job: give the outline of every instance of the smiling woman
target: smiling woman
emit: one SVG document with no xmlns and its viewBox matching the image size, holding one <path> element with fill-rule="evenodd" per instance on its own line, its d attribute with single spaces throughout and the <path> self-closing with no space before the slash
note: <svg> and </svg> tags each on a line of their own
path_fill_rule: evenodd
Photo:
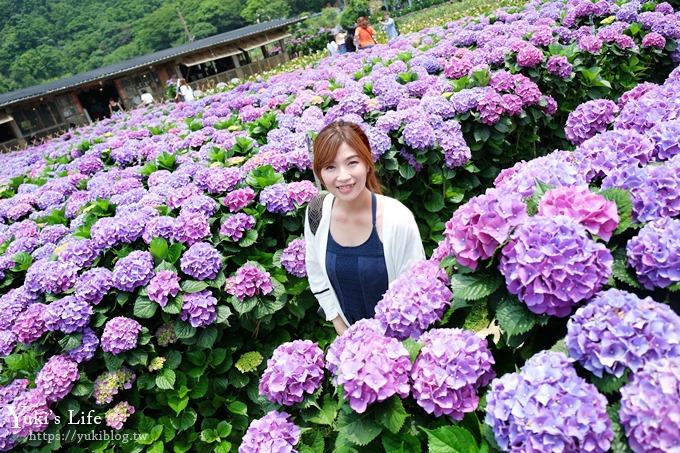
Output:
<svg viewBox="0 0 680 453">
<path fill-rule="evenodd" d="M 374 317 L 376 305 L 388 288 L 389 284 L 412 263 L 425 258 L 419 231 L 413 215 L 409 209 L 396 199 L 381 195 L 381 188 L 377 179 L 368 138 L 357 124 L 341 121 L 328 124 L 318 135 L 314 144 L 314 172 L 329 193 L 324 199 L 317 231 L 312 233 L 308 214 L 305 221 L 306 267 L 310 286 L 325 313 L 327 320 L 332 321 L 338 334 L 342 334 L 348 326 L 361 319 Z"/>
</svg>

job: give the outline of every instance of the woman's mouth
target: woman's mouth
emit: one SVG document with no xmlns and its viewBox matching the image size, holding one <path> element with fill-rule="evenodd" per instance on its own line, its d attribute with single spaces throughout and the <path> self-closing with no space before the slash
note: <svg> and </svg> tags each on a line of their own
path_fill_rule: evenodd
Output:
<svg viewBox="0 0 680 453">
<path fill-rule="evenodd" d="M 338 191 L 342 194 L 346 194 L 351 192 L 355 185 L 355 183 L 352 183 L 352 184 L 337 186 Z"/>
</svg>

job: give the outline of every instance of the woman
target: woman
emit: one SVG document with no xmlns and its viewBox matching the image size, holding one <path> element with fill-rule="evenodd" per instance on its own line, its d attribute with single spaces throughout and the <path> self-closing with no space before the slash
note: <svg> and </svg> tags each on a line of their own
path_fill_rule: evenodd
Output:
<svg viewBox="0 0 680 453">
<path fill-rule="evenodd" d="M 119 113 L 124 111 L 124 110 L 121 104 L 117 101 L 113 99 L 110 99 L 108 105 L 110 113 L 110 117 L 114 115 L 114 113 Z"/>
<path fill-rule="evenodd" d="M 355 31 L 355 36 L 359 49 L 367 49 L 372 47 L 377 44 L 375 37 L 375 32 L 373 28 L 369 25 L 368 19 L 364 17 L 360 17 L 357 21 L 357 27 Z"/>
<path fill-rule="evenodd" d="M 397 37 L 399 33 L 398 33 L 394 19 L 391 18 L 389 11 L 384 11 L 384 21 L 381 23 L 388 40 L 388 42 L 391 41 Z"/>
<path fill-rule="evenodd" d="M 311 289 L 325 313 L 326 319 L 332 322 L 338 334 L 342 334 L 349 326 L 360 319 L 373 317 L 376 304 L 382 297 L 391 282 L 414 262 L 424 259 L 425 255 L 418 228 L 412 213 L 398 200 L 382 195 L 376 175 L 368 138 L 357 124 L 341 121 L 329 124 L 321 131 L 314 142 L 314 172 L 329 193 L 324 199 L 317 231 L 312 234 L 309 211 L 305 220 L 306 268 Z"/>
<path fill-rule="evenodd" d="M 185 79 L 182 78 L 177 80 L 177 88 L 176 93 L 175 100 L 178 100 L 180 94 L 185 102 L 193 101 L 195 99 L 193 90 L 190 86 Z"/>
</svg>

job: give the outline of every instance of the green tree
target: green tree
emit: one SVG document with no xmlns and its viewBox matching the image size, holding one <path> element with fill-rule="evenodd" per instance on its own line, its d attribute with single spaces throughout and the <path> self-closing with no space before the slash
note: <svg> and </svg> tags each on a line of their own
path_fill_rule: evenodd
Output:
<svg viewBox="0 0 680 453">
<path fill-rule="evenodd" d="M 22 81 L 28 85 L 37 84 L 69 71 L 65 65 L 65 55 L 61 50 L 55 47 L 46 45 L 41 45 L 25 52 L 17 58 L 10 68 L 10 73 L 13 79 Z"/>
<path fill-rule="evenodd" d="M 285 0 L 247 0 L 241 15 L 245 20 L 251 23 L 262 22 L 282 18 L 289 16 L 291 11 L 290 6 Z"/>
</svg>

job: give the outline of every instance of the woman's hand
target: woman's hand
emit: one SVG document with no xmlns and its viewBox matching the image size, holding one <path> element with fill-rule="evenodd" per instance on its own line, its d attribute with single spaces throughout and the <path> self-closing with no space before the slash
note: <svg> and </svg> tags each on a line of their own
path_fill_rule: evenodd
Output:
<svg viewBox="0 0 680 453">
<path fill-rule="evenodd" d="M 332 322 L 338 335 L 342 335 L 348 328 L 344 321 L 343 320 L 340 316 L 338 316 L 332 320 Z"/>
</svg>

